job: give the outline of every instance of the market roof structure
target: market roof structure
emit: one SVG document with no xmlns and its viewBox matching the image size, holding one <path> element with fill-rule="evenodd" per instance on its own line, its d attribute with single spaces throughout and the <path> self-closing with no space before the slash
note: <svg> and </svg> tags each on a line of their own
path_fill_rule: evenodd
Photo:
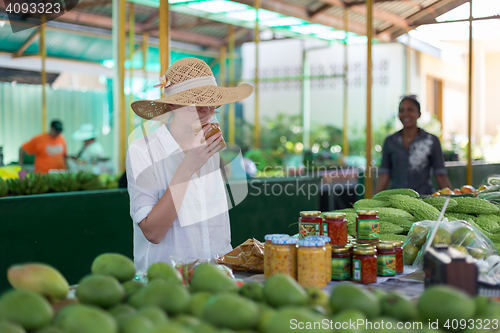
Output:
<svg viewBox="0 0 500 333">
<path fill-rule="evenodd" d="M 364 1 L 354 0 L 261 0 L 261 9 L 259 9 L 259 23 L 262 30 L 271 30 L 275 38 L 297 37 L 317 39 L 346 41 L 344 11 L 348 9 L 348 39 L 350 43 L 366 43 L 366 6 Z M 234 37 L 237 45 L 253 40 L 253 32 L 256 16 L 253 0 L 170 0 L 171 20 L 171 40 L 198 46 L 198 49 L 191 49 L 195 55 L 204 56 L 203 52 L 214 51 L 204 55 L 215 57 L 220 47 L 228 43 L 228 25 L 236 26 Z M 75 8 L 57 19 L 46 24 L 47 32 L 47 56 L 95 62 L 102 62 L 111 57 L 112 2 L 107 0 L 81 0 Z M 381 41 L 390 41 L 423 23 L 431 22 L 440 15 L 468 1 L 469 0 L 375 0 L 373 14 L 374 36 Z M 8 24 L 29 26 L 30 20 L 13 19 L 9 22 L 4 4 L 0 2 L 0 35 L 0 52 L 6 52 L 15 57 L 37 54 L 39 29 L 35 27 L 13 34 Z M 142 33 L 148 33 L 150 46 L 148 58 L 152 62 L 158 60 L 158 12 L 159 0 L 132 0 L 136 3 L 134 7 L 136 42 L 138 48 L 142 41 Z"/>
</svg>

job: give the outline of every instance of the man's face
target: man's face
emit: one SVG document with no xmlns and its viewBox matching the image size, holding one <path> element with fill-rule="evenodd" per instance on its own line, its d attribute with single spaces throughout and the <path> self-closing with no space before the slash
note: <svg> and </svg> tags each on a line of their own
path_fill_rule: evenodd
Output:
<svg viewBox="0 0 500 333">
<path fill-rule="evenodd" d="M 49 135 L 55 138 L 56 137 L 60 135 L 61 131 L 55 130 L 52 126 L 49 131 Z"/>
</svg>

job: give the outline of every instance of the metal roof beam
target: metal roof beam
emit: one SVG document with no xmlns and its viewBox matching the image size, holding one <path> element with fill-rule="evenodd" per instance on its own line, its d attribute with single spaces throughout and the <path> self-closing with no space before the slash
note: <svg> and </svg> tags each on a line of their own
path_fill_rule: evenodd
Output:
<svg viewBox="0 0 500 333">
<path fill-rule="evenodd" d="M 278 0 L 262 0 L 261 4 L 261 8 L 279 13 L 283 15 L 290 16 L 306 20 L 312 23 L 316 23 L 332 27 L 339 30 L 343 30 L 344 24 L 343 18 L 328 14 L 320 13 L 311 18 L 306 7 L 301 6 Z M 349 22 L 349 31 L 362 35 L 366 35 L 366 25 L 354 22 Z M 251 6 L 255 5 L 253 0 L 233 0 L 233 1 Z M 339 1 L 337 0 L 327 0 L 330 1 Z"/>
<path fill-rule="evenodd" d="M 421 8 L 421 5 L 417 4 L 410 0 L 374 0 L 374 3 L 379 3 L 390 2 L 394 3 L 395 2 L 401 2 L 416 8 Z M 363 0 L 361 1 L 353 1 L 346 4 L 347 7 L 355 6 L 360 5 L 365 5 L 367 1 Z"/>
<path fill-rule="evenodd" d="M 383 21 L 387 22 L 404 29 L 408 29 L 409 25 L 407 21 L 403 18 L 389 12 L 382 10 L 378 9 L 374 7 L 373 10 L 373 17 Z M 366 5 L 356 5 L 350 7 L 350 10 L 361 14 L 366 15 L 367 11 Z"/>
<path fill-rule="evenodd" d="M 40 29 L 36 29 L 29 37 L 19 48 L 19 49 L 15 51 L 12 55 L 13 58 L 16 58 L 21 57 L 25 50 L 39 37 L 40 33 Z"/>
<path fill-rule="evenodd" d="M 92 1 L 88 1 L 80 2 L 74 7 L 79 9 L 90 8 L 100 6 L 102 6 L 111 5 L 112 1 L 108 0 L 96 0 Z"/>
</svg>

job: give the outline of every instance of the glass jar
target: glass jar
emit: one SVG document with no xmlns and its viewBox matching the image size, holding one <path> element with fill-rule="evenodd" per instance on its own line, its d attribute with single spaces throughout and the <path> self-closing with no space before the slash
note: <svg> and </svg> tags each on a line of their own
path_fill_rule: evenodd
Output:
<svg viewBox="0 0 500 333">
<path fill-rule="evenodd" d="M 402 244 L 403 246 L 403 241 L 395 241 L 394 243 L 394 247 L 396 255 L 396 274 L 401 274 L 404 272 L 403 253 Z"/>
<path fill-rule="evenodd" d="M 300 211 L 299 226 L 299 235 L 300 239 L 304 239 L 305 237 L 312 236 L 317 236 L 321 235 L 322 219 L 320 211 Z"/>
<path fill-rule="evenodd" d="M 360 247 L 354 249 L 353 258 L 353 273 L 352 277 L 353 281 L 363 284 L 377 283 L 377 256 L 376 251 L 374 247 Z"/>
<path fill-rule="evenodd" d="M 335 281 L 343 281 L 351 279 L 351 259 L 352 261 L 350 249 L 346 247 L 332 247 L 331 271 L 332 269 L 331 279 Z"/>
<path fill-rule="evenodd" d="M 396 253 L 394 247 L 394 242 L 382 242 L 377 245 L 377 276 L 396 276 Z"/>
<path fill-rule="evenodd" d="M 307 239 L 319 239 L 324 241 L 325 243 L 325 248 L 326 250 L 325 255 L 325 259 L 326 275 L 325 273 L 326 279 L 326 283 L 328 284 L 331 280 L 331 273 L 332 275 L 331 268 L 332 270 L 331 263 L 332 247 L 330 244 L 331 239 L 327 236 L 317 236 L 315 237 L 310 237 Z"/>
<path fill-rule="evenodd" d="M 357 244 L 368 243 L 374 243 L 379 241 L 380 228 L 379 225 L 378 211 L 372 210 L 357 210 L 356 226 Z"/>
<path fill-rule="evenodd" d="M 328 235 L 331 239 L 330 244 L 333 246 L 345 246 L 347 243 L 347 237 L 348 235 L 347 230 L 347 226 L 346 213 L 324 213 L 324 222 L 327 226 L 328 231 Z"/>
<path fill-rule="evenodd" d="M 270 276 L 278 274 L 283 274 L 291 276 L 292 278 L 297 279 L 297 250 L 296 245 L 298 241 L 296 238 L 288 237 L 276 237 L 271 241 L 273 242 L 272 249 L 272 258 L 271 263 Z"/>
<path fill-rule="evenodd" d="M 298 242 L 299 244 L 297 252 L 297 281 L 305 288 L 309 288 L 314 287 L 322 289 L 326 286 L 326 279 L 325 254 L 326 250 L 324 241 L 317 239 L 305 239 Z"/>
<path fill-rule="evenodd" d="M 272 241 L 274 237 L 288 237 L 288 235 L 284 234 L 269 234 L 265 236 L 264 253 L 264 275 L 267 279 L 270 275 L 272 259 L 272 247 L 273 243 Z"/>
<path fill-rule="evenodd" d="M 194 124 L 194 129 L 195 135 L 203 128 L 204 132 L 205 130 L 204 136 L 205 140 L 207 140 L 214 135 L 218 133 L 221 133 L 219 122 L 216 115 L 214 114 L 210 119 L 201 121 Z M 224 150 L 227 146 L 223 137 L 221 137 L 221 140 L 217 146 L 219 146 L 220 150 L 218 151 Z M 208 127 L 204 128 L 208 123 Z M 188 107 L 193 109 L 193 106 Z M 191 111 L 196 111 L 196 107 L 195 109 Z"/>
</svg>

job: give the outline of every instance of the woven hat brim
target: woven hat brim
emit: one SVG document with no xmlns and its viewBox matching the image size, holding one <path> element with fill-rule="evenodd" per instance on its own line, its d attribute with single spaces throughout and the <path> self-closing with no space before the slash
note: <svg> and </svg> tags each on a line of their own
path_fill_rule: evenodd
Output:
<svg viewBox="0 0 500 333">
<path fill-rule="evenodd" d="M 186 106 L 190 105 L 199 106 L 214 106 L 227 104 L 237 102 L 245 99 L 251 95 L 254 88 L 248 84 L 242 84 L 236 87 L 228 87 L 204 86 L 191 89 L 166 97 L 154 100 L 141 100 L 133 102 L 131 106 L 134 112 L 140 117 L 146 119 L 152 119 L 165 113 L 171 111 L 167 104 L 181 105 Z"/>
</svg>

